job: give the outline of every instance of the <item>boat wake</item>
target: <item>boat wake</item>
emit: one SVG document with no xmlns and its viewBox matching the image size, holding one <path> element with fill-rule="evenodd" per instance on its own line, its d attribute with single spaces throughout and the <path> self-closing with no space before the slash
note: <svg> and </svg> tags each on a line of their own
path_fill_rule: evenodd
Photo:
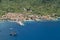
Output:
<svg viewBox="0 0 60 40">
<path fill-rule="evenodd" d="M 24 24 L 20 21 L 17 22 L 17 23 L 23 26 Z"/>
</svg>

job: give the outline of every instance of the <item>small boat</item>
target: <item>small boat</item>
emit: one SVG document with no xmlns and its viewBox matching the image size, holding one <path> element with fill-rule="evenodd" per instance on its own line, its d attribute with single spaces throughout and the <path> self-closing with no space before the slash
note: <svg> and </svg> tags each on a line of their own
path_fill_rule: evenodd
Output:
<svg viewBox="0 0 60 40">
<path fill-rule="evenodd" d="M 10 36 L 16 36 L 16 32 L 12 32 L 11 31 Z"/>
</svg>

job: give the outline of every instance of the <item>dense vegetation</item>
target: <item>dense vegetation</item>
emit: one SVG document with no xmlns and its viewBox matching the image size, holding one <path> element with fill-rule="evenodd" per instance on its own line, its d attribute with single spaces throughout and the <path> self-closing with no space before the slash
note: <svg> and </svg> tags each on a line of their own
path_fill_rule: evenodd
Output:
<svg viewBox="0 0 60 40">
<path fill-rule="evenodd" d="M 4 15 L 2 14 L 9 12 L 14 12 L 27 13 L 36 14 L 40 14 L 42 15 L 45 14 L 43 15 L 48 14 L 54 14 L 54 13 L 58 15 L 60 15 L 60 0 L 0 0 L 0 15 Z"/>
</svg>

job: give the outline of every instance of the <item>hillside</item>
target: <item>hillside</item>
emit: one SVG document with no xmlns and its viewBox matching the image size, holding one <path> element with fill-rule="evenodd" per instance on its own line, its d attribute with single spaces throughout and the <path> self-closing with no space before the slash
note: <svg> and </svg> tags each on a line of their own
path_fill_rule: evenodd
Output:
<svg viewBox="0 0 60 40">
<path fill-rule="evenodd" d="M 54 14 L 54 13 L 58 15 L 60 15 L 60 0 L 0 0 L 0 15 L 3 15 L 4 13 L 11 12 L 16 12 L 20 13 L 18 12 L 25 13 L 38 14 L 44 15 L 43 14 L 45 15 L 48 14 Z"/>
</svg>

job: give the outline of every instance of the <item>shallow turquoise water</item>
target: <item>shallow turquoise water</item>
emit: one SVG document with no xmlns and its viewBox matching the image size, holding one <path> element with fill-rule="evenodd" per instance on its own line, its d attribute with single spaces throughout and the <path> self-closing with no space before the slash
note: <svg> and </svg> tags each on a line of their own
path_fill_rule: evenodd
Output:
<svg viewBox="0 0 60 40">
<path fill-rule="evenodd" d="M 60 21 L 51 21 L 37 22 L 32 22 L 34 21 L 28 22 L 24 22 L 24 26 L 22 26 L 18 24 L 13 22 L 9 22 L 5 21 L 6 22 L 1 22 L 0 25 L 0 40 L 60 40 Z M 11 36 L 9 35 L 11 31 L 15 31 L 17 34 L 17 36 L 13 37 L 15 36 Z"/>
</svg>

